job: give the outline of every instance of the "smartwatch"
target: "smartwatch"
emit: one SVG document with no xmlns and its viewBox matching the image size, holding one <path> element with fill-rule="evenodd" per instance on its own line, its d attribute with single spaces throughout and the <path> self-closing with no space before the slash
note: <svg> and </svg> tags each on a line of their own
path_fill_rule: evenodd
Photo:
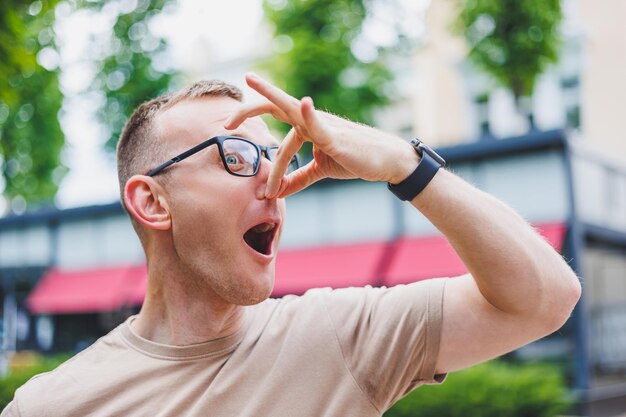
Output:
<svg viewBox="0 0 626 417">
<path fill-rule="evenodd" d="M 395 185 L 388 183 L 388 189 L 402 201 L 411 201 L 424 189 L 436 174 L 440 167 L 445 167 L 446 163 L 444 159 L 429 147 L 415 137 L 409 142 L 420 156 L 421 159 L 416 169 L 403 181 Z"/>
</svg>

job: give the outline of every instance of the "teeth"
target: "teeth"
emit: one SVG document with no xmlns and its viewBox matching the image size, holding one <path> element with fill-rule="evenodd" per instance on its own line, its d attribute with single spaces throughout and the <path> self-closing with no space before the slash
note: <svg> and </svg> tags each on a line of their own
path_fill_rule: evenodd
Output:
<svg viewBox="0 0 626 417">
<path fill-rule="evenodd" d="M 251 229 L 253 232 L 258 233 L 264 233 L 273 229 L 274 229 L 275 225 L 274 223 L 265 223 L 258 225 Z"/>
</svg>

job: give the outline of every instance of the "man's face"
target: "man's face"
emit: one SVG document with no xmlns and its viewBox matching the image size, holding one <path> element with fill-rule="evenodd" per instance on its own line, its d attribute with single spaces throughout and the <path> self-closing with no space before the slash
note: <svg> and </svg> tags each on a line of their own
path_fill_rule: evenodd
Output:
<svg viewBox="0 0 626 417">
<path fill-rule="evenodd" d="M 182 271 L 188 271 L 191 288 L 211 291 L 219 300 L 238 305 L 251 305 L 267 299 L 273 287 L 276 254 L 285 216 L 285 205 L 283 199 L 264 199 L 264 191 L 271 164 L 263 155 L 257 176 L 239 177 L 229 174 L 224 168 L 216 145 L 212 145 L 198 153 L 168 168 L 170 177 L 166 183 L 172 223 L 171 234 L 175 260 Z M 260 118 L 247 119 L 235 132 L 223 129 L 224 122 L 241 103 L 229 97 L 212 97 L 185 101 L 175 105 L 159 116 L 157 121 L 161 138 L 166 144 L 167 152 L 176 155 L 209 138 L 219 135 L 232 135 L 246 138 L 260 145 L 277 147 L 278 143 Z"/>
</svg>

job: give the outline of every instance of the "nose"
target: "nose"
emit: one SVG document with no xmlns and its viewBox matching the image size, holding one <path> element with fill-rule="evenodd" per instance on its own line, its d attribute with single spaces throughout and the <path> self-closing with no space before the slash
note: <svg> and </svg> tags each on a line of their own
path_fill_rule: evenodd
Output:
<svg viewBox="0 0 626 417">
<path fill-rule="evenodd" d="M 265 199 L 265 191 L 269 175 L 272 165 L 272 163 L 265 152 L 262 158 L 261 157 L 259 169 L 255 177 L 256 181 L 256 190 L 255 194 L 257 198 L 261 200 Z"/>
</svg>

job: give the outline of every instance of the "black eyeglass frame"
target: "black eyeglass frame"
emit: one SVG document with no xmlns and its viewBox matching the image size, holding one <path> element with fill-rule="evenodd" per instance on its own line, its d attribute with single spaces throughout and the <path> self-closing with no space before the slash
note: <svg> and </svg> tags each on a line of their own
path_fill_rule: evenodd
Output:
<svg viewBox="0 0 626 417">
<path fill-rule="evenodd" d="M 259 169 L 262 155 L 271 161 L 269 152 L 273 149 L 278 149 L 278 145 L 270 147 L 259 145 L 245 138 L 234 136 L 215 136 L 199 144 L 180 154 L 149 171 L 146 175 L 151 177 L 154 176 L 168 167 L 185 159 L 214 144 L 217 144 L 220 156 L 224 167 L 230 175 L 243 177 L 251 177 L 256 175 Z M 230 139 L 243 141 L 252 145 L 257 149 L 258 157 L 252 174 L 242 174 L 231 171 L 226 161 L 223 146 L 223 142 Z M 295 155 L 290 162 L 291 165 L 295 160 L 296 166 L 296 170 L 300 165 L 299 155 Z"/>
</svg>

